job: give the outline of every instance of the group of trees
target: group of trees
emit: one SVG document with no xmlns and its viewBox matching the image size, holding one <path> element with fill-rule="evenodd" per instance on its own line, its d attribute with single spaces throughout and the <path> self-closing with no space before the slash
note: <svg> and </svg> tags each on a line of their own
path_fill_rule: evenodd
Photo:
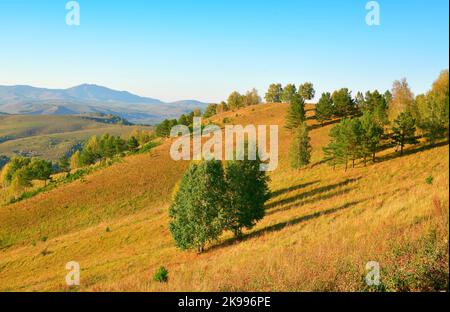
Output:
<svg viewBox="0 0 450 312">
<path fill-rule="evenodd" d="M 326 159 L 334 166 L 338 164 L 344 164 L 346 171 L 351 160 L 353 168 L 357 159 L 363 159 L 365 165 L 368 157 L 372 157 L 373 162 L 383 140 L 389 145 L 395 146 L 403 156 L 405 145 L 418 143 L 417 136 L 417 129 L 431 144 L 441 138 L 448 138 L 449 128 L 449 73 L 446 69 L 440 75 L 433 85 L 431 90 L 426 94 L 415 97 L 410 89 L 406 79 L 394 82 L 392 92 L 388 91 L 382 95 L 377 91 L 369 92 L 364 95 L 358 93 L 355 100 L 354 113 L 351 115 L 351 110 L 343 109 L 342 103 L 346 102 L 350 103 L 349 93 L 346 88 L 337 93 L 324 93 L 316 107 L 316 118 L 322 122 L 333 117 L 343 117 L 340 123 L 332 128 L 330 132 L 330 142 L 324 149 Z M 339 94 L 336 99 L 335 94 Z"/>
<path fill-rule="evenodd" d="M 112 136 L 107 133 L 101 137 L 93 136 L 86 142 L 81 150 L 77 151 L 71 156 L 70 160 L 65 156 L 60 159 L 59 166 L 62 171 L 67 171 L 94 164 L 101 160 L 112 158 L 125 152 L 134 152 L 138 150 L 140 146 L 144 145 L 152 140 L 152 135 L 149 133 L 144 131 L 134 130 L 127 140 L 122 138 L 119 136 Z"/>
<path fill-rule="evenodd" d="M 33 180 L 41 180 L 47 182 L 53 172 L 52 162 L 37 158 L 15 157 L 3 167 L 0 178 L 4 187 L 12 186 L 17 189 L 31 186 Z"/>
<path fill-rule="evenodd" d="M 227 100 L 227 108 L 230 110 L 238 109 L 244 107 L 255 105 L 257 105 L 261 103 L 261 98 L 258 93 L 256 89 L 252 89 L 252 90 L 246 92 L 246 94 L 240 94 L 239 92 L 235 91 L 230 94 Z"/>
<path fill-rule="evenodd" d="M 177 119 L 166 119 L 156 126 L 155 133 L 158 137 L 169 137 L 170 135 L 171 128 L 177 125 L 184 125 L 192 128 L 194 116 L 195 117 L 201 117 L 202 115 L 200 109 L 196 109 L 191 112 L 192 113 L 186 114 L 182 114 L 177 121 Z M 209 108 L 209 115 L 211 112 L 211 108 Z"/>
<path fill-rule="evenodd" d="M 244 228 L 250 229 L 260 220 L 264 217 L 264 204 L 269 199 L 270 193 L 268 187 L 269 180 L 264 171 L 260 171 L 261 160 L 249 160 L 245 157 L 245 160 L 228 161 L 224 169 L 222 162 L 217 160 L 193 162 L 183 176 L 173 202 L 169 210 L 171 221 L 169 227 L 171 233 L 178 247 L 184 250 L 195 249 L 200 253 L 204 251 L 204 247 L 207 243 L 218 239 L 225 230 L 232 231 L 237 239 L 241 236 Z"/>
<path fill-rule="evenodd" d="M 312 83 L 308 82 L 300 85 L 298 89 L 296 88 L 295 84 L 288 84 L 284 87 L 280 84 L 271 84 L 265 96 L 265 100 L 269 103 L 282 103 L 280 102 L 290 103 L 294 96 L 296 95 L 300 97 L 305 100 L 309 100 L 313 99 L 315 95 L 315 91 Z"/>
</svg>

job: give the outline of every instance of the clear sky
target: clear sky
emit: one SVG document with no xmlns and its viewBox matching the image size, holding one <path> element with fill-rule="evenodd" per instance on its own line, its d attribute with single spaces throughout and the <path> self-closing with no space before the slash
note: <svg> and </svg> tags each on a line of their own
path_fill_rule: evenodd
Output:
<svg viewBox="0 0 450 312">
<path fill-rule="evenodd" d="M 81 22 L 80 27 L 68 27 L 65 22 L 66 17 L 65 0 L 0 0 L 0 85 L 28 84 L 41 87 L 64 88 L 84 83 L 93 83 L 164 100 L 195 99 L 210 102 L 225 99 L 232 90 L 244 91 L 256 86 L 262 96 L 271 82 L 290 83 L 313 82 L 318 93 L 344 87 L 354 90 L 389 89 L 395 79 L 407 77 L 414 92 L 419 93 L 428 89 L 441 70 L 449 67 L 449 0 L 379 0 L 381 11 L 381 25 L 369 27 L 366 23 L 366 0 L 155 0 L 108 1 L 104 0 L 80 0 Z"/>
</svg>

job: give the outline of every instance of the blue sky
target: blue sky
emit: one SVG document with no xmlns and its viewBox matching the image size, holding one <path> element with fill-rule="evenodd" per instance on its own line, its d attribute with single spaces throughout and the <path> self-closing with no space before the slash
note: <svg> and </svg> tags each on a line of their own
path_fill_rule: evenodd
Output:
<svg viewBox="0 0 450 312">
<path fill-rule="evenodd" d="M 256 86 L 262 96 L 271 82 L 289 83 L 314 82 L 318 93 L 344 87 L 354 90 L 389 89 L 395 79 L 407 77 L 414 92 L 419 93 L 426 91 L 442 69 L 449 68 L 449 0 L 380 0 L 381 25 L 369 27 L 365 24 L 366 0 L 197 0 L 130 0 L 126 1 L 80 0 L 81 24 L 78 28 L 65 25 L 65 0 L 1 0 L 0 5 L 0 85 L 28 84 L 42 87 L 63 88 L 85 83 L 93 83 L 165 100 L 196 99 L 210 102 L 225 99 L 232 90 L 244 91 Z"/>
</svg>

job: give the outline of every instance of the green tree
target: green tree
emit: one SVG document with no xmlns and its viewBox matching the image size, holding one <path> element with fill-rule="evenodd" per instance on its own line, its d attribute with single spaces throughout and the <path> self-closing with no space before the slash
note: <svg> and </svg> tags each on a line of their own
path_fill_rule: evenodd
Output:
<svg viewBox="0 0 450 312">
<path fill-rule="evenodd" d="M 366 111 L 360 118 L 361 125 L 362 131 L 362 155 L 364 159 L 364 164 L 366 164 L 366 160 L 368 156 L 372 156 L 372 161 L 375 162 L 376 158 L 376 153 L 379 147 L 384 131 L 383 125 L 379 123 L 373 113 Z"/>
<path fill-rule="evenodd" d="M 5 166 L 4 167 L 2 171 L 2 181 L 3 185 L 7 186 L 11 184 L 14 174 L 19 170 L 29 165 L 31 161 L 31 159 L 23 157 L 13 157 L 11 161 Z"/>
<path fill-rule="evenodd" d="M 402 112 L 394 121 L 392 140 L 395 145 L 396 146 L 400 147 L 400 154 L 403 155 L 404 149 L 405 144 L 416 144 L 417 142 L 415 137 L 416 127 L 416 123 L 411 113 L 407 112 Z"/>
<path fill-rule="evenodd" d="M 330 132 L 330 143 L 324 148 L 325 160 L 329 162 L 334 166 L 338 164 L 344 164 L 346 172 L 348 168 L 348 162 L 352 160 L 352 167 L 355 167 L 355 161 L 362 156 L 362 126 L 360 121 L 357 117 L 353 119 L 344 119 L 337 125 L 332 128 Z"/>
<path fill-rule="evenodd" d="M 368 91 L 365 97 L 365 104 L 362 110 L 363 112 L 367 111 L 373 113 L 375 119 L 379 122 L 383 124 L 383 125 L 388 123 L 388 105 L 386 100 L 384 96 L 380 94 L 377 90 L 372 92 Z"/>
<path fill-rule="evenodd" d="M 45 185 L 47 182 L 47 180 L 49 180 L 53 172 L 52 163 L 43 159 L 33 158 L 30 163 L 27 167 L 29 170 L 26 174 L 30 179 L 34 180 L 38 180 L 45 181 Z"/>
<path fill-rule="evenodd" d="M 178 247 L 184 250 L 189 249 L 196 248 L 199 253 L 203 252 L 206 243 L 217 239 L 223 231 L 224 227 L 224 217 L 223 213 L 224 207 L 225 181 L 222 163 L 218 161 L 203 161 L 196 163 L 192 163 L 183 176 L 181 181 L 173 203 L 169 210 L 170 222 L 169 229 Z"/>
<path fill-rule="evenodd" d="M 304 99 L 307 100 L 312 100 L 315 96 L 315 92 L 313 84 L 311 82 L 307 82 L 299 86 L 298 94 Z"/>
<path fill-rule="evenodd" d="M 271 84 L 266 94 L 265 95 L 265 99 L 267 103 L 281 103 L 281 97 L 283 90 L 283 89 L 281 84 Z"/>
<path fill-rule="evenodd" d="M 431 90 L 426 95 L 419 95 L 416 99 L 416 105 L 418 112 L 418 117 L 417 124 L 429 142 L 434 143 L 437 139 L 445 137 L 448 139 L 449 131 L 449 73 L 447 69 L 439 75 L 438 79 L 434 82 Z"/>
<path fill-rule="evenodd" d="M 290 153 L 291 159 L 291 165 L 293 169 L 298 169 L 307 165 L 310 163 L 312 149 L 311 142 L 308 131 L 306 122 L 303 122 L 298 128 L 292 144 Z"/>
<path fill-rule="evenodd" d="M 68 157 L 64 155 L 64 156 L 61 157 L 58 162 L 58 166 L 61 172 L 66 172 L 70 171 L 70 165 Z"/>
<path fill-rule="evenodd" d="M 128 139 L 127 144 L 127 146 L 128 150 L 132 151 L 136 151 L 139 147 L 139 142 L 136 137 L 132 136 Z"/>
<path fill-rule="evenodd" d="M 226 199 L 225 220 L 226 228 L 234 233 L 235 237 L 241 237 L 243 228 L 252 229 L 256 223 L 264 217 L 265 213 L 264 206 L 265 202 L 269 199 L 270 195 L 268 184 L 269 179 L 265 172 L 260 170 L 261 161 L 257 156 L 257 160 L 249 160 L 247 156 L 244 160 L 229 161 L 226 167 Z"/>
<path fill-rule="evenodd" d="M 209 118 L 215 115 L 216 115 L 217 111 L 217 104 L 209 104 L 205 110 L 205 111 L 203 115 L 204 118 Z"/>
<path fill-rule="evenodd" d="M 351 93 L 347 88 L 343 88 L 341 89 L 333 92 L 332 97 L 333 102 L 334 106 L 334 114 L 339 117 L 343 117 L 345 118 L 351 116 L 355 113 L 356 110 L 355 103 L 352 98 Z"/>
<path fill-rule="evenodd" d="M 315 114 L 316 120 L 320 122 L 323 127 L 324 122 L 332 119 L 333 113 L 333 102 L 330 93 L 323 93 L 318 103 L 315 108 Z"/>
<path fill-rule="evenodd" d="M 283 89 L 281 96 L 281 101 L 286 103 L 290 103 L 293 97 L 297 92 L 296 86 L 293 84 L 287 84 Z"/>
<path fill-rule="evenodd" d="M 294 94 L 291 100 L 286 118 L 286 123 L 285 128 L 290 129 L 297 128 L 300 124 L 306 120 L 305 113 L 305 104 L 303 98 L 301 98 L 298 94 Z"/>
<path fill-rule="evenodd" d="M 178 125 L 190 126 L 189 121 L 189 117 L 184 114 L 182 114 L 179 118 L 177 124 L 178 122 Z"/>
<path fill-rule="evenodd" d="M 243 107 L 243 98 L 241 94 L 239 92 L 235 91 L 233 92 L 232 92 L 228 98 L 227 103 L 228 107 L 233 110 L 236 109 Z"/>
<path fill-rule="evenodd" d="M 155 132 L 158 137 L 160 137 L 165 138 L 170 136 L 170 134 L 172 127 L 179 123 L 178 122 L 177 120 L 170 120 L 166 119 L 159 124 L 157 126 Z M 193 121 L 192 121 L 194 117 L 194 113 L 193 112 L 187 117 L 188 121 L 188 124 L 191 125 Z"/>
</svg>

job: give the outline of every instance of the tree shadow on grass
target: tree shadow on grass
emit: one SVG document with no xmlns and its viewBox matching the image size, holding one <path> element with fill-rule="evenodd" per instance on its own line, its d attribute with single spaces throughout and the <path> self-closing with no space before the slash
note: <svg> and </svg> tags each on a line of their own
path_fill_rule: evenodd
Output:
<svg viewBox="0 0 450 312">
<path fill-rule="evenodd" d="M 400 154 L 400 152 L 395 152 L 387 155 L 381 156 L 376 158 L 376 163 L 378 163 L 395 159 L 401 157 L 415 154 L 421 152 L 433 149 L 433 148 L 442 147 L 447 145 L 450 143 L 447 141 L 442 141 L 444 142 L 440 142 L 433 144 L 423 145 L 416 147 L 409 148 L 404 150 L 403 155 Z"/>
<path fill-rule="evenodd" d="M 331 191 L 337 188 L 349 185 L 350 184 L 354 183 L 361 179 L 359 176 L 358 178 L 348 179 L 338 183 L 325 186 L 314 189 L 310 191 L 299 194 L 283 199 L 276 201 L 266 205 L 265 209 L 268 210 L 276 207 L 282 205 L 290 204 L 297 201 L 320 194 Z"/>
<path fill-rule="evenodd" d="M 263 234 L 269 233 L 276 232 L 281 230 L 287 226 L 291 226 L 327 215 L 329 215 L 347 209 L 365 201 L 364 200 L 360 200 L 358 201 L 353 201 L 345 204 L 338 207 L 316 212 L 305 216 L 303 216 L 286 221 L 271 225 L 261 229 L 242 236 L 240 239 L 234 237 L 226 240 L 216 245 L 210 247 L 209 250 L 211 251 L 225 247 L 229 246 L 237 242 L 240 242 L 255 238 Z"/>
<path fill-rule="evenodd" d="M 282 189 L 272 192 L 271 193 L 271 198 L 274 198 L 282 195 L 288 193 L 301 189 L 320 182 L 320 180 L 318 180 L 314 181 L 305 183 Z"/>
<path fill-rule="evenodd" d="M 340 122 L 340 119 L 337 119 L 329 121 L 323 123 L 323 125 L 319 123 L 319 124 L 312 125 L 308 127 L 308 130 L 311 131 L 316 129 L 323 128 L 330 125 L 336 124 Z"/>
<path fill-rule="evenodd" d="M 283 212 L 291 209 L 295 207 L 301 206 L 326 200 L 334 197 L 343 195 L 348 193 L 352 191 L 354 189 L 352 188 L 344 188 L 346 189 L 339 190 L 313 197 L 313 198 L 302 199 L 297 201 L 295 201 L 287 205 L 279 207 L 280 208 L 273 208 L 268 211 L 265 215 L 267 216 L 272 215 L 276 213 Z"/>
</svg>

